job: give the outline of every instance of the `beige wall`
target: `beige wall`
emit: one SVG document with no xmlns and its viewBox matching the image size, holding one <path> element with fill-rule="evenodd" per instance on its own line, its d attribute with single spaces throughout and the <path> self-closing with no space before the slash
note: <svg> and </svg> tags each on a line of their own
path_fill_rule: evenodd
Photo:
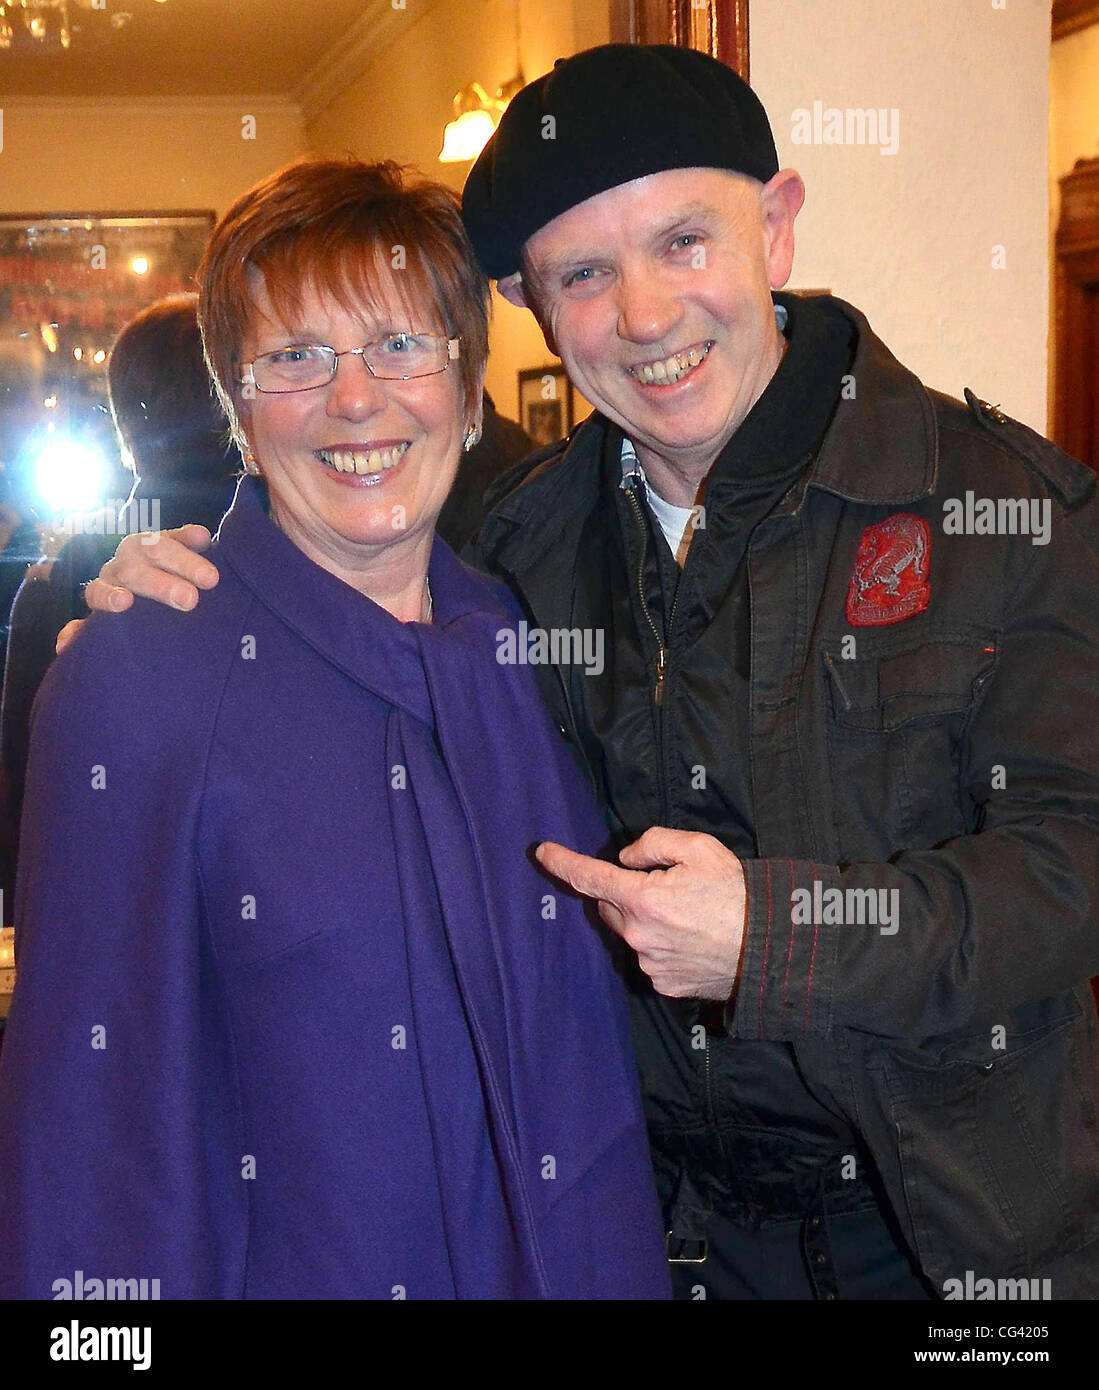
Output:
<svg viewBox="0 0 1099 1390">
<path fill-rule="evenodd" d="M 444 125 L 451 116 L 451 98 L 475 79 L 491 92 L 516 74 L 514 0 L 441 0 L 424 12 L 409 4 L 407 30 L 379 54 L 364 72 L 307 122 L 306 135 L 310 151 L 317 154 L 352 152 L 366 158 L 386 156 L 410 163 L 459 190 L 471 166 L 437 163 Z M 555 59 L 609 39 L 607 8 L 596 0 L 520 0 L 520 60 L 528 81 L 551 68 Z M 494 295 L 492 347 L 486 384 L 501 411 L 518 418 L 517 370 L 553 360 L 532 318 Z M 399 99 L 410 93 L 419 94 L 415 100 Z"/>
<path fill-rule="evenodd" d="M 238 99 L 4 100 L 3 149 L 0 153 L 0 213 L 166 209 L 224 211 L 238 194 L 267 173 L 306 151 L 302 114 L 293 103 L 276 99 L 243 97 Z M 256 139 L 242 139 L 243 115 L 254 115 Z"/>
<path fill-rule="evenodd" d="M 1049 0 L 1003 0 L 1003 9 L 986 0 L 913 4 L 908 0 L 850 0 L 826 10 L 817 0 L 751 0 L 752 80 L 772 118 L 781 161 L 802 171 L 808 189 L 792 285 L 827 288 L 858 305 L 898 357 L 933 386 L 959 396 L 966 385 L 1041 431 L 1046 422 Z M 792 112 L 818 100 L 831 107 L 899 109 L 899 152 L 887 156 L 868 146 L 793 144 Z M 1003 246 L 1006 269 L 993 269 L 995 246 Z"/>
</svg>

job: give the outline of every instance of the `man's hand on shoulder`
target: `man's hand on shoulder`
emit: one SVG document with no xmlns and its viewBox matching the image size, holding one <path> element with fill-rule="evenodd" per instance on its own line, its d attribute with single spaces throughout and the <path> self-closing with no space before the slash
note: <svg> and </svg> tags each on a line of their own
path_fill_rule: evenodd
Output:
<svg viewBox="0 0 1099 1390">
<path fill-rule="evenodd" d="M 85 587 L 85 600 L 92 610 L 115 613 L 129 609 L 136 594 L 187 612 L 197 605 L 200 590 L 214 588 L 219 577 L 216 567 L 198 553 L 210 547 L 213 538 L 205 526 L 190 523 L 170 531 L 138 533 L 124 537 L 112 558 L 103 565 L 98 576 Z M 61 652 L 74 638 L 84 620 L 77 619 L 67 624 L 57 636 L 56 651 Z"/>
<path fill-rule="evenodd" d="M 198 554 L 212 544 L 211 534 L 203 525 L 189 524 L 170 531 L 141 533 L 124 537 L 113 556 L 101 569 L 99 575 L 86 586 L 85 598 L 91 609 L 117 613 L 129 607 L 136 594 L 185 611 L 198 603 L 200 589 L 211 589 L 218 583 L 217 568 Z"/>
</svg>

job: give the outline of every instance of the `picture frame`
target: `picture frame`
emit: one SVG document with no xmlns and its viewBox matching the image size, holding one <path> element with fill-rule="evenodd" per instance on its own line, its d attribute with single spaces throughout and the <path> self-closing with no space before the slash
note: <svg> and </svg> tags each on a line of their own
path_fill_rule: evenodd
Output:
<svg viewBox="0 0 1099 1390">
<path fill-rule="evenodd" d="M 8 405 L 9 425 L 24 436 L 48 429 L 98 449 L 105 457 L 119 459 L 107 405 L 107 361 L 118 331 L 144 307 L 163 296 L 195 289 L 195 274 L 216 218 L 212 209 L 70 213 L 0 214 L 0 396 Z M 0 458 L 13 452 L 10 439 Z"/>
<path fill-rule="evenodd" d="M 566 437 L 575 424 L 575 405 L 573 389 L 561 363 L 555 362 L 543 366 L 520 370 L 518 376 L 520 424 L 538 447 L 544 447 Z"/>
</svg>

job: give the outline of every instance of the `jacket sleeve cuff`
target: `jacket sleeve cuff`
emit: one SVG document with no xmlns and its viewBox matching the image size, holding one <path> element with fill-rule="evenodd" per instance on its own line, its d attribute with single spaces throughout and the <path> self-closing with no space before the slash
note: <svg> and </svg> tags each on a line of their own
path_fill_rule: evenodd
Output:
<svg viewBox="0 0 1099 1390">
<path fill-rule="evenodd" d="M 821 924 L 821 902 L 828 889 L 838 887 L 840 877 L 835 866 L 790 859 L 742 860 L 747 895 L 744 943 L 737 986 L 724 1012 L 729 1035 L 745 1039 L 787 1041 L 826 1034 L 831 1027 L 831 1004 L 839 926 Z"/>
</svg>

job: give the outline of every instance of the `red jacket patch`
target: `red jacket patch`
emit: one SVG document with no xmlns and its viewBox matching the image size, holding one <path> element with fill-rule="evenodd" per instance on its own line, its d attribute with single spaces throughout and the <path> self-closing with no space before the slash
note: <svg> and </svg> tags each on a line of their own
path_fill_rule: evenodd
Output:
<svg viewBox="0 0 1099 1390">
<path fill-rule="evenodd" d="M 846 617 L 849 624 L 855 626 L 885 625 L 902 621 L 926 609 L 930 598 L 928 577 L 931 547 L 930 529 L 926 521 L 914 514 L 898 513 L 864 529 L 846 599 Z"/>
</svg>

